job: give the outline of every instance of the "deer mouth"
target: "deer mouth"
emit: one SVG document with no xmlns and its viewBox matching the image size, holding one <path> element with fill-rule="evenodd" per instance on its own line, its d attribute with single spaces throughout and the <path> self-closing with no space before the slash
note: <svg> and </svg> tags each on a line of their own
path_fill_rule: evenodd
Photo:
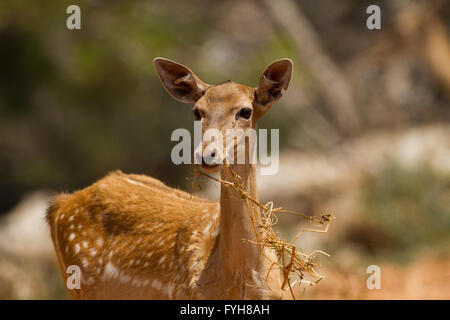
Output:
<svg viewBox="0 0 450 320">
<path fill-rule="evenodd" d="M 218 172 L 222 165 L 220 164 L 210 164 L 202 163 L 204 164 L 200 164 L 199 166 L 203 171 L 208 172 Z"/>
</svg>

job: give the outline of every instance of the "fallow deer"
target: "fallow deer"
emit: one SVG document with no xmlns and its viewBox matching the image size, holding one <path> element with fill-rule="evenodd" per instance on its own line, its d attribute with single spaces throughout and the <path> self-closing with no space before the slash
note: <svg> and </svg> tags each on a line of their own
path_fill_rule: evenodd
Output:
<svg viewBox="0 0 450 320">
<path fill-rule="evenodd" d="M 116 170 L 85 189 L 69 194 L 58 194 L 46 213 L 64 282 L 68 277 L 67 268 L 72 265 L 79 266 L 81 273 L 81 288 L 68 290 L 72 299 L 280 299 L 286 295 L 281 288 L 282 278 L 279 270 L 272 267 L 266 257 L 277 260 L 276 253 L 269 248 L 258 246 L 242 240 L 255 238 L 255 226 L 261 223 L 261 213 L 259 208 L 248 204 L 233 187 L 221 183 L 220 203 L 199 198 L 177 189 L 168 187 L 158 180 L 144 175 L 125 174 Z M 194 104 L 193 114 L 201 123 L 202 131 L 212 128 L 222 131 L 235 128 L 246 130 L 256 127 L 257 122 L 281 96 L 281 92 L 288 88 L 292 70 L 292 62 L 288 59 L 278 60 L 265 69 L 256 88 L 229 81 L 214 86 L 201 81 L 189 68 L 165 58 L 154 58 L 154 65 L 164 87 L 171 96 L 182 103 Z M 255 165 L 247 161 L 243 164 L 230 164 L 230 168 L 223 164 L 223 155 L 203 141 L 203 150 L 209 150 L 207 155 L 211 161 L 209 165 L 204 161 L 205 153 L 199 155 L 203 160 L 199 166 L 206 172 L 221 171 L 221 180 L 232 181 L 231 168 L 239 175 L 246 192 L 254 199 L 258 199 Z"/>
</svg>

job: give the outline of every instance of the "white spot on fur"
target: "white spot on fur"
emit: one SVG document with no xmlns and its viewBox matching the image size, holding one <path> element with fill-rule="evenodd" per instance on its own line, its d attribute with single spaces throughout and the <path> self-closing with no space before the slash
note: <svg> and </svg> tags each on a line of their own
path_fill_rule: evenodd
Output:
<svg viewBox="0 0 450 320">
<path fill-rule="evenodd" d="M 88 248 L 88 242 L 87 241 L 83 241 L 82 244 L 83 248 Z"/>
<path fill-rule="evenodd" d="M 213 237 L 217 237 L 220 231 L 220 228 L 221 227 L 217 226 L 212 234 Z"/>
<path fill-rule="evenodd" d="M 122 272 L 120 275 L 119 281 L 123 283 L 126 283 L 130 281 L 131 279 L 131 277 L 127 275 Z"/>
<path fill-rule="evenodd" d="M 195 261 L 191 266 L 189 269 L 189 271 L 192 271 L 194 268 L 198 263 L 198 261 Z"/>
<path fill-rule="evenodd" d="M 130 183 L 135 185 L 139 185 L 139 183 L 134 181 L 127 178 L 125 178 L 126 181 Z"/>
<path fill-rule="evenodd" d="M 118 269 L 112 264 L 113 263 L 108 262 L 105 267 L 104 272 L 103 279 L 114 279 L 118 277 L 119 273 Z"/>
<path fill-rule="evenodd" d="M 194 286 L 196 279 L 195 277 L 192 277 L 189 282 L 189 286 L 192 287 Z"/>
<path fill-rule="evenodd" d="M 171 283 L 167 286 L 167 290 L 169 298 L 172 298 L 173 291 L 175 287 L 176 286 L 172 283 Z"/>
<path fill-rule="evenodd" d="M 98 246 L 102 246 L 103 244 L 103 239 L 102 238 L 98 238 L 96 242 L 96 243 Z"/>
<path fill-rule="evenodd" d="M 69 241 L 71 241 L 75 238 L 75 234 L 73 233 L 72 232 L 69 236 Z"/>
<path fill-rule="evenodd" d="M 207 225 L 203 231 L 204 235 L 205 234 L 209 231 L 211 227 L 211 223 Z"/>
<path fill-rule="evenodd" d="M 152 285 L 152 287 L 159 291 L 159 289 L 160 291 L 163 285 L 163 283 L 158 280 L 153 280 Z"/>
<path fill-rule="evenodd" d="M 136 280 L 138 279 L 133 279 L 131 283 L 132 286 L 140 287 L 141 286 L 140 281 Z"/>
<path fill-rule="evenodd" d="M 75 244 L 74 249 L 75 254 L 78 254 L 80 251 L 80 245 L 79 244 Z"/>
</svg>

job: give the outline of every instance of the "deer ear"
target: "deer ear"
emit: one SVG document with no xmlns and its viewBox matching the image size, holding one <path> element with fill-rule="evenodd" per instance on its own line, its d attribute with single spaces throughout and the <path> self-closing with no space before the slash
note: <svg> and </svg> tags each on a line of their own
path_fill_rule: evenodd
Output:
<svg viewBox="0 0 450 320">
<path fill-rule="evenodd" d="M 281 98 L 282 94 L 282 89 L 287 90 L 290 80 L 292 72 L 292 61 L 289 59 L 282 59 L 277 61 L 276 61 L 267 67 L 260 78 L 258 86 L 256 89 L 254 103 L 257 107 L 262 108 L 263 114 L 268 111 L 268 110 L 272 104 Z"/>
<path fill-rule="evenodd" d="M 198 99 L 202 97 L 208 86 L 208 85 L 199 79 L 190 69 L 183 65 L 167 59 L 158 57 L 153 60 L 154 65 L 163 86 L 170 95 L 177 100 L 183 103 L 195 103 Z"/>
</svg>

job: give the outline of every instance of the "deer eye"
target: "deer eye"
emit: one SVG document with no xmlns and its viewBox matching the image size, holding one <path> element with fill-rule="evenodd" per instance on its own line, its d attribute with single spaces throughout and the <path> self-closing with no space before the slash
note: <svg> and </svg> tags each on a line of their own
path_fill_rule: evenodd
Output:
<svg viewBox="0 0 450 320">
<path fill-rule="evenodd" d="M 195 119 L 196 120 L 198 121 L 201 120 L 201 115 L 198 109 L 194 109 L 193 112 Z"/>
<path fill-rule="evenodd" d="M 239 118 L 249 119 L 252 113 L 252 109 L 250 108 L 242 108 L 236 115 L 236 121 Z"/>
</svg>

